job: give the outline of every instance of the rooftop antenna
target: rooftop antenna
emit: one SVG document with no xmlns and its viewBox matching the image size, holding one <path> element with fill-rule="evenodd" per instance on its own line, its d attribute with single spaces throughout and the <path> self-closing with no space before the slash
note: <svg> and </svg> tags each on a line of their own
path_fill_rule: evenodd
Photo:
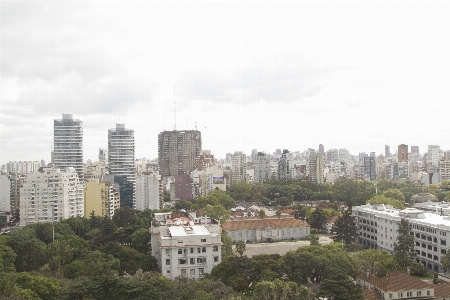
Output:
<svg viewBox="0 0 450 300">
<path fill-rule="evenodd" d="M 175 116 L 175 120 L 174 131 L 176 131 L 176 125 L 177 121 L 176 114 L 176 96 L 175 83 L 174 86 L 174 104 Z"/>
</svg>

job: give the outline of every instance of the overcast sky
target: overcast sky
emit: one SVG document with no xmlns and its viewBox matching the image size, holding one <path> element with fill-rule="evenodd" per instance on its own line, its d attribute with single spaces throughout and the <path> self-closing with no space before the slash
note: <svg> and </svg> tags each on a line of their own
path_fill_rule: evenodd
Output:
<svg viewBox="0 0 450 300">
<path fill-rule="evenodd" d="M 254 149 L 271 152 L 278 148 L 294 151 L 317 148 L 321 142 L 326 148 L 348 148 L 353 155 L 359 152 L 384 152 L 384 145 L 389 144 L 393 153 L 399 144 L 418 145 L 422 154 L 429 144 L 439 144 L 443 150 L 450 150 L 450 1 L 432 2 L 357 1 L 251 2 L 136 2 L 0 1 L 1 68 L 0 123 L 0 165 L 12 160 L 49 160 L 53 136 L 53 120 L 62 118 L 62 113 L 70 113 L 84 122 L 84 159 L 97 160 L 98 148 L 107 148 L 107 130 L 119 122 L 135 130 L 136 157 L 157 158 L 157 137 L 159 132 L 174 129 L 176 97 L 177 130 L 198 128 L 202 133 L 203 149 L 210 149 L 216 157 L 224 157 L 227 152 L 242 151 L 248 154 Z"/>
</svg>

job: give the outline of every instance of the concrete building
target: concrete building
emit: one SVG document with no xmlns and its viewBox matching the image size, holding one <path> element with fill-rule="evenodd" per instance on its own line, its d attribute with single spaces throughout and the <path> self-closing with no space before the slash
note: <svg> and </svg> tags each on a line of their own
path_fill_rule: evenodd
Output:
<svg viewBox="0 0 450 300">
<path fill-rule="evenodd" d="M 67 167 L 64 172 L 59 169 L 49 168 L 43 168 L 38 172 L 30 174 L 24 180 L 23 185 L 20 189 L 20 226 L 25 226 L 29 224 L 51 222 L 52 220 L 57 221 L 71 217 L 84 216 L 84 208 L 83 185 L 80 181 L 75 168 Z"/>
<path fill-rule="evenodd" d="M 125 124 L 116 124 L 116 128 L 110 129 L 108 131 L 108 150 L 109 174 L 114 175 L 114 182 L 119 184 L 121 207 L 126 206 L 134 208 L 136 203 L 135 192 L 136 179 L 135 156 L 135 149 L 134 130 L 130 129 L 126 129 Z"/>
<path fill-rule="evenodd" d="M 419 146 L 411 146 L 411 153 L 418 154 L 420 154 L 419 150 Z"/>
<path fill-rule="evenodd" d="M 309 163 L 308 161 L 309 169 L 309 180 L 310 182 L 314 182 L 320 184 L 324 183 L 324 168 L 323 157 L 319 154 L 310 154 L 309 157 Z"/>
<path fill-rule="evenodd" d="M 6 174 L 0 174 L 0 211 L 5 212 L 11 212 L 11 186 L 10 175 Z"/>
<path fill-rule="evenodd" d="M 292 154 L 286 149 L 284 149 L 279 160 L 278 169 L 278 179 L 281 180 L 286 180 L 291 179 L 295 176 L 293 176 L 294 170 L 294 166 Z"/>
<path fill-rule="evenodd" d="M 111 195 L 113 192 L 113 186 L 104 182 L 100 183 L 99 181 L 94 179 L 86 182 L 84 190 L 84 215 L 89 217 L 92 212 L 96 215 L 94 216 L 99 216 L 103 217 L 106 216 L 110 217 L 110 207 Z"/>
<path fill-rule="evenodd" d="M 416 260 L 420 262 L 429 270 L 442 273 L 443 269 L 441 262 L 441 258 L 449 251 L 450 243 L 450 221 L 448 216 L 444 216 L 439 213 L 425 212 L 415 208 L 408 208 L 404 210 L 393 209 L 392 207 L 383 205 L 364 205 L 353 207 L 352 214 L 356 219 L 359 230 L 359 235 L 356 239 L 356 242 L 368 247 L 380 250 L 385 250 L 391 253 L 394 251 L 394 244 L 397 240 L 397 234 L 398 224 L 402 218 L 408 219 L 412 226 L 412 232 L 415 238 L 415 250 L 417 253 Z"/>
<path fill-rule="evenodd" d="M 310 225 L 303 221 L 290 217 L 274 218 L 266 217 L 263 219 L 256 217 L 252 218 L 234 219 L 222 225 L 223 229 L 232 240 L 234 242 L 241 240 L 255 242 L 268 242 L 304 238 L 310 235 Z"/>
<path fill-rule="evenodd" d="M 365 156 L 364 159 L 364 173 L 366 178 L 371 181 L 375 181 L 376 179 L 376 162 L 375 153 L 373 152 L 369 155 L 371 156 Z"/>
<path fill-rule="evenodd" d="M 231 155 L 231 184 L 242 181 L 246 181 L 247 168 L 246 155 L 242 152 L 240 152 L 236 151 L 235 153 Z"/>
<path fill-rule="evenodd" d="M 408 162 L 408 145 L 402 144 L 398 146 L 398 154 L 397 152 L 398 158 L 398 162 Z"/>
<path fill-rule="evenodd" d="M 270 159 L 266 154 L 262 152 L 258 152 L 254 157 L 254 162 L 253 160 L 254 168 L 254 182 L 259 183 L 263 183 L 266 179 L 270 178 Z"/>
<path fill-rule="evenodd" d="M 205 218 L 197 218 L 187 217 L 170 213 L 156 213 L 155 218 L 150 229 L 152 254 L 157 260 L 158 266 L 160 267 L 162 275 L 172 280 L 180 276 L 196 279 L 203 278 L 203 273 L 211 273 L 212 269 L 221 262 L 221 229 L 219 224 L 213 220 Z"/>
<path fill-rule="evenodd" d="M 385 157 L 389 157 L 391 156 L 390 147 L 389 145 L 385 145 Z"/>
<path fill-rule="evenodd" d="M 81 183 L 84 183 L 84 171 L 83 148 L 83 125 L 82 121 L 73 118 L 73 114 L 63 114 L 62 119 L 54 120 L 54 138 L 52 158 L 53 167 L 63 169 L 69 167 L 73 167 L 77 172 Z"/>
<path fill-rule="evenodd" d="M 188 174 L 196 168 L 197 158 L 200 154 L 202 148 L 201 131 L 193 130 L 175 131 L 163 131 L 158 136 L 158 153 L 160 174 L 163 178 L 173 176 L 184 174 Z"/>
<path fill-rule="evenodd" d="M 441 182 L 446 180 L 450 180 L 450 160 L 445 160 L 443 159 L 439 161 L 438 169 L 439 177 L 439 178 Z"/>
<path fill-rule="evenodd" d="M 428 145 L 428 149 L 426 157 L 427 163 L 427 169 L 428 173 L 430 173 L 437 172 L 439 163 L 443 156 L 443 152 L 438 145 Z"/>
<path fill-rule="evenodd" d="M 151 174 L 142 174 L 136 178 L 136 209 L 141 210 L 150 209 L 154 210 L 157 209 L 161 209 L 163 206 L 163 187 L 162 183 L 161 176 L 153 173 Z"/>
<path fill-rule="evenodd" d="M 206 169 L 207 168 L 215 165 L 215 160 L 214 155 L 212 155 L 210 150 L 201 150 L 199 155 L 196 159 L 196 166 L 197 170 L 201 171 Z"/>
</svg>

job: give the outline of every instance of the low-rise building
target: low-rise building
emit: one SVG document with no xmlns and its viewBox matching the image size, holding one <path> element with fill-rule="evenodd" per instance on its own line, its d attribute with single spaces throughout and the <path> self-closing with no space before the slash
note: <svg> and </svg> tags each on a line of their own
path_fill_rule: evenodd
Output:
<svg viewBox="0 0 450 300">
<path fill-rule="evenodd" d="M 221 231 L 220 224 L 209 218 L 195 218 L 178 215 L 170 213 L 156 213 L 155 218 L 150 229 L 151 237 L 152 255 L 156 258 L 162 274 L 166 277 L 172 280 L 180 276 L 196 279 L 202 278 L 204 273 L 211 273 L 212 269 L 221 262 Z"/>
<path fill-rule="evenodd" d="M 222 227 L 230 238 L 235 242 L 240 240 L 254 242 L 268 242 L 304 238 L 310 235 L 310 225 L 305 222 L 289 216 L 290 217 L 272 218 L 267 217 L 263 219 L 257 218 L 252 218 L 234 219 L 226 223 Z"/>
</svg>

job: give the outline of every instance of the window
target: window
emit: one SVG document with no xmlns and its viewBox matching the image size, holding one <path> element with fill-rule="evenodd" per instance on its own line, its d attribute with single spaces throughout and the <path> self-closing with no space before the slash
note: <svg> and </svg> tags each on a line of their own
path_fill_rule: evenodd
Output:
<svg viewBox="0 0 450 300">
<path fill-rule="evenodd" d="M 216 252 L 218 251 L 218 246 L 213 246 L 213 251 Z"/>
<path fill-rule="evenodd" d="M 187 263 L 187 260 L 185 259 L 179 259 L 179 261 L 178 261 L 180 265 L 182 265 Z"/>
<path fill-rule="evenodd" d="M 417 296 L 421 296 L 421 291 L 417 291 Z"/>
<path fill-rule="evenodd" d="M 291 234 L 290 229 L 287 229 L 287 234 L 290 235 Z"/>
<path fill-rule="evenodd" d="M 407 297 L 411 297 L 412 296 L 412 292 L 407 292 Z"/>
<path fill-rule="evenodd" d="M 181 270 L 180 275 L 182 276 L 186 276 L 186 269 L 181 269 L 180 272 Z"/>
<path fill-rule="evenodd" d="M 202 257 L 201 258 L 197 258 L 197 264 L 205 264 L 206 262 L 206 258 Z"/>
<path fill-rule="evenodd" d="M 166 265 L 170 265 L 170 259 L 166 259 Z"/>
<path fill-rule="evenodd" d="M 170 255 L 170 249 L 165 249 L 165 251 L 166 255 Z"/>
<path fill-rule="evenodd" d="M 446 245 L 446 240 L 441 240 L 441 245 Z"/>
<path fill-rule="evenodd" d="M 201 253 L 201 248 L 197 248 L 197 253 Z"/>
<path fill-rule="evenodd" d="M 203 253 L 207 252 L 206 251 L 206 247 L 203 247 L 202 250 Z"/>
<path fill-rule="evenodd" d="M 171 270 L 167 270 L 167 272 L 165 273 L 170 274 L 171 272 Z"/>
<path fill-rule="evenodd" d="M 193 254 L 194 252 L 194 248 L 190 248 L 190 253 Z"/>
<path fill-rule="evenodd" d="M 190 258 L 190 264 L 195 264 L 195 258 Z"/>
<path fill-rule="evenodd" d="M 389 294 L 389 299 L 392 299 L 393 298 L 393 294 Z"/>
<path fill-rule="evenodd" d="M 201 242 L 206 242 L 206 239 L 201 239 Z"/>
<path fill-rule="evenodd" d="M 214 262 L 218 262 L 219 261 L 219 257 L 217 256 L 214 257 Z"/>
<path fill-rule="evenodd" d="M 201 276 L 204 272 L 204 268 L 199 268 L 199 273 Z"/>
<path fill-rule="evenodd" d="M 195 269 L 190 269 L 190 275 L 193 276 L 195 275 Z"/>
<path fill-rule="evenodd" d="M 266 231 L 266 236 L 271 237 L 272 235 L 272 231 Z"/>
<path fill-rule="evenodd" d="M 178 249 L 178 254 L 182 254 L 182 252 L 183 254 L 182 249 Z"/>
</svg>

